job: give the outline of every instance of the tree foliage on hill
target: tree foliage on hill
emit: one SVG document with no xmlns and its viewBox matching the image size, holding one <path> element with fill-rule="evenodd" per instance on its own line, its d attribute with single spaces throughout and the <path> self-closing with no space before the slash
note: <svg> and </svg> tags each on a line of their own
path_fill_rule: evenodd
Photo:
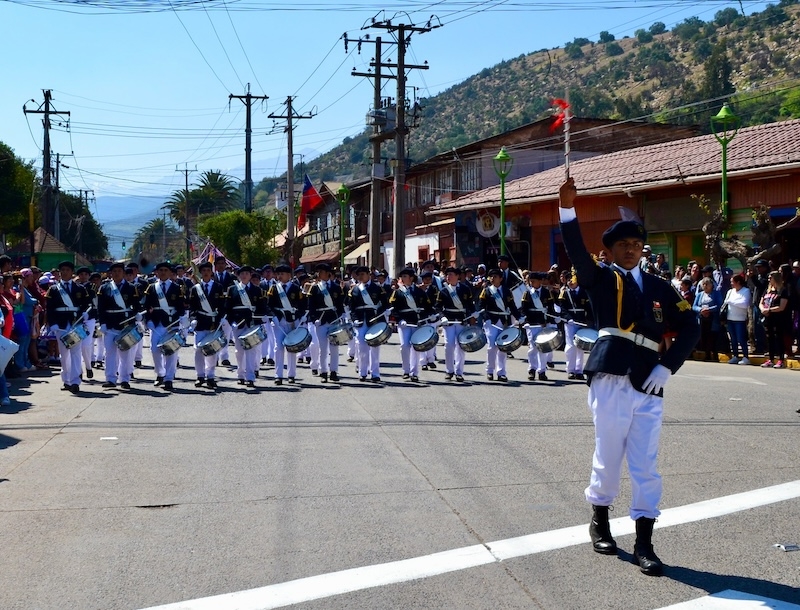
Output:
<svg viewBox="0 0 800 610">
<path fill-rule="evenodd" d="M 86 201 L 79 197 L 59 192 L 60 241 L 70 249 L 83 254 L 89 258 L 102 259 L 108 257 L 108 240 L 100 225 L 94 217 Z"/>
<path fill-rule="evenodd" d="M 258 213 L 248 214 L 241 210 L 234 210 L 206 217 L 201 220 L 199 228 L 200 234 L 208 238 L 232 260 L 240 264 L 248 264 L 258 266 L 277 261 L 280 253 L 272 245 L 274 239 L 286 225 L 285 215 L 279 212 L 269 216 Z"/>
<path fill-rule="evenodd" d="M 32 199 L 35 199 L 40 191 L 40 183 L 32 164 L 24 161 L 16 156 L 11 148 L 0 141 L 0 234 L 5 233 L 8 241 L 12 243 L 29 233 L 29 205 Z"/>
</svg>

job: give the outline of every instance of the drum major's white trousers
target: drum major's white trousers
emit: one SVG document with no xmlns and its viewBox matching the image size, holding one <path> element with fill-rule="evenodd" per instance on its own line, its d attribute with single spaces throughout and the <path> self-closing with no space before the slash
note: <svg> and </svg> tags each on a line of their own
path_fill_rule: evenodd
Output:
<svg viewBox="0 0 800 610">
<path fill-rule="evenodd" d="M 163 325 L 159 325 L 151 328 L 151 352 L 157 377 L 161 377 L 166 381 L 174 381 L 178 359 L 178 351 L 166 357 L 158 347 L 158 343 L 174 331 L 171 328 L 168 332 Z"/>
<path fill-rule="evenodd" d="M 662 492 L 662 482 L 657 470 L 657 458 L 662 419 L 663 398 L 643 393 L 634 389 L 628 376 L 619 376 L 600 373 L 593 376 L 588 395 L 588 403 L 592 413 L 595 427 L 595 451 L 590 482 L 585 491 L 586 500 L 594 505 L 605 506 L 611 505 L 619 493 L 622 459 L 626 458 L 631 480 L 631 497 L 630 517 L 635 520 L 640 517 L 655 518 L 660 514 L 658 507 Z"/>
<path fill-rule="evenodd" d="M 483 325 L 487 340 L 487 356 L 486 373 L 487 375 L 496 373 L 499 376 L 506 376 L 506 368 L 507 354 L 497 348 L 496 343 L 497 337 L 503 332 L 503 328 L 493 325 L 490 320 L 486 320 Z"/>
<path fill-rule="evenodd" d="M 237 378 L 240 380 L 251 381 L 255 381 L 255 372 L 259 364 L 259 358 L 260 350 L 255 347 L 246 351 L 240 339 L 241 336 L 252 330 L 252 327 L 244 327 L 232 329 L 234 341 L 237 365 Z"/>
<path fill-rule="evenodd" d="M 216 331 L 211 330 L 195 331 L 195 357 L 194 355 L 195 370 L 198 378 L 215 379 L 215 370 L 218 353 L 207 357 L 203 354 L 202 350 L 197 347 L 204 339 Z"/>
<path fill-rule="evenodd" d="M 565 332 L 565 347 L 566 369 L 567 373 L 583 373 L 584 365 L 584 351 L 576 346 L 574 340 L 576 332 L 582 327 L 570 322 L 564 324 Z"/>
<path fill-rule="evenodd" d="M 328 332 L 330 328 L 331 324 L 323 324 L 318 326 L 312 323 L 308 326 L 312 336 L 312 345 L 315 341 L 318 347 L 317 354 L 318 369 L 320 373 L 338 372 L 339 362 L 339 346 L 331 343 L 328 337 Z M 314 357 L 312 354 L 312 370 L 314 367 Z"/>
<path fill-rule="evenodd" d="M 135 346 L 128 350 L 123 351 L 118 348 L 116 342 L 117 337 L 121 334 L 120 330 L 107 329 L 102 337 L 105 350 L 105 377 L 106 381 L 111 383 L 126 382 L 130 382 Z"/>
<path fill-rule="evenodd" d="M 533 370 L 539 373 L 544 373 L 546 370 L 546 354 L 540 351 L 535 342 L 536 338 L 544 328 L 541 326 L 530 326 L 526 328 L 526 333 L 528 341 L 528 347 L 527 354 L 529 365 L 529 370 Z"/>
<path fill-rule="evenodd" d="M 280 379 L 284 379 L 284 363 L 286 363 L 287 370 L 286 371 L 288 377 L 293 378 L 296 376 L 297 354 L 289 352 L 285 349 L 283 342 L 286 336 L 295 327 L 294 323 L 275 319 L 273 327 L 275 339 L 275 362 L 276 378 Z"/>
<path fill-rule="evenodd" d="M 261 343 L 261 352 L 262 358 L 265 358 L 274 360 L 275 356 L 275 340 L 273 327 L 271 323 L 264 323 L 264 327 L 267 333 L 267 339 Z"/>
<path fill-rule="evenodd" d="M 465 359 L 465 353 L 458 342 L 458 335 L 464 328 L 462 323 L 458 322 L 453 322 L 444 326 L 445 346 L 445 370 L 449 374 L 463 375 Z"/>
<path fill-rule="evenodd" d="M 412 348 L 411 341 L 411 336 L 418 327 L 401 324 L 398 327 L 398 333 L 400 337 L 402 369 L 403 374 L 408 374 L 418 376 L 419 370 L 419 363 L 420 359 L 418 353 Z"/>
<path fill-rule="evenodd" d="M 372 347 L 366 341 L 365 336 L 369 329 L 369 327 L 366 323 L 356 327 L 357 353 L 359 373 L 359 377 L 366 377 L 370 376 L 374 378 L 380 377 L 380 346 Z"/>
<path fill-rule="evenodd" d="M 314 329 L 316 328 L 313 322 L 309 322 L 306 326 L 310 333 L 312 338 L 312 340 L 306 351 L 310 356 L 311 359 L 310 366 L 312 370 L 322 370 L 320 363 L 320 357 L 321 347 L 319 339 Z"/>
</svg>

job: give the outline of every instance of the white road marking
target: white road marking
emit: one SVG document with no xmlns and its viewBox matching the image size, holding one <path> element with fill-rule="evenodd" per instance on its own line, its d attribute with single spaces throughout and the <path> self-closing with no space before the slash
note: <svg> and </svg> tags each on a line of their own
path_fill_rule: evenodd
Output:
<svg viewBox="0 0 800 610">
<path fill-rule="evenodd" d="M 153 607 L 147 610 L 266 610 L 365 589 L 434 576 L 561 548 L 589 543 L 588 524 L 571 527 L 471 546 L 409 559 L 329 573 L 248 590 Z M 800 497 L 800 480 L 664 510 L 656 523 L 658 529 L 717 517 Z M 635 533 L 634 523 L 629 517 L 621 517 L 611 521 L 615 537 Z"/>
<path fill-rule="evenodd" d="M 766 386 L 767 383 L 748 377 L 727 376 L 707 375 L 699 375 L 685 374 L 682 373 L 675 376 L 678 377 L 684 377 L 698 380 L 718 382 L 736 382 L 762 386 Z"/>
<path fill-rule="evenodd" d="M 766 609 L 779 610 L 800 610 L 800 606 L 791 603 L 732 590 L 727 590 L 707 596 L 658 609 L 659 610 L 762 610 Z"/>
</svg>

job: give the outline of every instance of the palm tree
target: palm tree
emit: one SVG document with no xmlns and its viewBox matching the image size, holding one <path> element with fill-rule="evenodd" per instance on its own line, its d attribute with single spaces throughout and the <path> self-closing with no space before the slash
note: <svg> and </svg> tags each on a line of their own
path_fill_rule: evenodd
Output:
<svg viewBox="0 0 800 610">
<path fill-rule="evenodd" d="M 181 228 L 185 227 L 187 215 L 187 206 L 189 216 L 196 216 L 195 201 L 197 198 L 194 194 L 195 191 L 188 191 L 188 207 L 187 204 L 187 192 L 184 190 L 177 190 L 172 193 L 162 208 L 164 210 L 168 212 L 170 218 Z"/>
<path fill-rule="evenodd" d="M 234 179 L 224 174 L 220 171 L 208 170 L 201 174 L 198 186 L 198 192 L 197 210 L 206 213 L 217 213 L 238 208 L 241 200 L 240 193 Z"/>
</svg>

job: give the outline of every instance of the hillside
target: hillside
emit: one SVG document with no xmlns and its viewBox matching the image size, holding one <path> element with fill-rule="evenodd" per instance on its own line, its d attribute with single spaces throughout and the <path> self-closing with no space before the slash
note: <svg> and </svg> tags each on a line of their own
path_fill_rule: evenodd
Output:
<svg viewBox="0 0 800 610">
<path fill-rule="evenodd" d="M 719 109 L 719 99 L 731 97 L 735 111 L 746 125 L 765 123 L 788 117 L 800 117 L 800 7 L 797 0 L 783 0 L 759 13 L 743 16 L 731 7 L 718 12 L 710 22 L 691 17 L 668 31 L 661 22 L 619 40 L 604 32 L 599 40 L 576 39 L 559 48 L 538 51 L 496 64 L 433 97 L 420 100 L 423 108 L 418 127 L 412 130 L 408 140 L 408 155 L 414 163 L 455 147 L 502 132 L 548 116 L 552 98 L 569 96 L 574 114 L 586 117 L 624 119 L 647 117 L 654 121 L 708 125 L 708 119 Z M 366 130 L 306 165 L 306 170 L 313 180 L 369 176 L 372 151 Z M 392 146 L 384 145 L 384 155 L 392 156 Z"/>
</svg>

